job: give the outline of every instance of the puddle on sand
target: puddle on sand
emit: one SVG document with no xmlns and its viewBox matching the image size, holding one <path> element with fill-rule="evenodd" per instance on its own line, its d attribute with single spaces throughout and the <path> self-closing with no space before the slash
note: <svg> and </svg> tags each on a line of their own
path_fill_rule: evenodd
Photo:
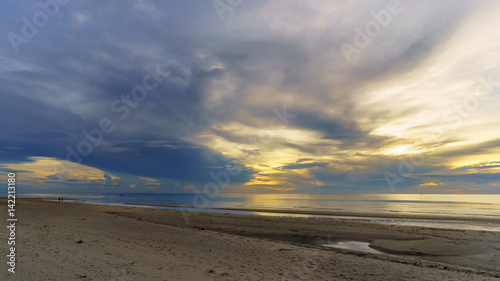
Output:
<svg viewBox="0 0 500 281">
<path fill-rule="evenodd" d="M 336 242 L 327 244 L 323 244 L 322 246 L 336 248 L 345 249 L 354 251 L 371 253 L 380 254 L 384 254 L 384 253 L 371 248 L 369 246 L 370 243 L 365 242 L 351 241 L 346 241 L 344 242 Z"/>
</svg>

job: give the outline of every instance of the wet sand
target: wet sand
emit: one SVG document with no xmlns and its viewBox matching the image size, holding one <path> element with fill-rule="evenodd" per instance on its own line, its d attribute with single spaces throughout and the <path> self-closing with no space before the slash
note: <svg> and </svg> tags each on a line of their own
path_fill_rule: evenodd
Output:
<svg viewBox="0 0 500 281">
<path fill-rule="evenodd" d="M 407 226 L 395 226 L 370 223 L 366 221 L 332 220 L 205 213 L 54 202 L 18 198 L 16 206 L 18 222 L 16 231 L 17 247 L 16 274 L 8 274 L 6 262 L 2 280 L 253 280 L 399 280 L 403 277 L 407 280 L 500 280 L 500 232 L 448 230 Z M 360 241 L 369 242 L 371 247 L 392 255 L 364 253 L 319 246 L 336 241 Z M 6 199 L 1 199 L 0 204 L 5 209 L 4 220 L 6 224 Z M 8 237 L 5 226 L 0 232 L 1 237 Z"/>
</svg>

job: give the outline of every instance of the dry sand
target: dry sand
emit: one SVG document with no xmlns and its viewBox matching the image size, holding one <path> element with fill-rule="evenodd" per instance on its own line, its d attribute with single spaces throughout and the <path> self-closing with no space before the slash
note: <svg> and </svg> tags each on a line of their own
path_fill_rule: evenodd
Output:
<svg viewBox="0 0 500 281">
<path fill-rule="evenodd" d="M 1 280 L 96 280 L 117 281 L 140 280 L 494 280 L 500 280 L 500 232 L 445 230 L 404 226 L 394 226 L 355 221 L 320 220 L 312 219 L 200 213 L 188 212 L 188 219 L 179 211 L 91 205 L 23 199 L 18 199 L 16 208 L 18 223 L 16 231 L 17 261 L 15 274 L 7 273 L 6 254 Z M 327 241 L 352 240 L 371 242 L 373 248 L 394 253 L 405 253 L 411 256 L 394 256 L 352 252 L 347 250 L 334 249 L 300 243 L 319 244 Z M 6 199 L 0 199 L 0 206 L 7 212 Z M 1 237 L 7 237 L 7 230 L 4 226 L 0 231 Z M 4 252 L 7 253 L 7 240 L 5 240 Z"/>
</svg>

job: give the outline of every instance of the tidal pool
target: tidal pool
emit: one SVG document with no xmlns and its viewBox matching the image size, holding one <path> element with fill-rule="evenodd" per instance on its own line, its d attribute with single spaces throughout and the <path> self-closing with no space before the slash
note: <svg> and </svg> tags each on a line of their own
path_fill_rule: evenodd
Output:
<svg viewBox="0 0 500 281">
<path fill-rule="evenodd" d="M 336 248 L 345 249 L 354 251 L 371 253 L 380 254 L 384 254 L 384 253 L 371 248 L 369 246 L 370 243 L 365 242 L 353 241 L 344 241 L 342 242 L 335 242 L 327 244 L 323 244 L 322 246 Z"/>
</svg>

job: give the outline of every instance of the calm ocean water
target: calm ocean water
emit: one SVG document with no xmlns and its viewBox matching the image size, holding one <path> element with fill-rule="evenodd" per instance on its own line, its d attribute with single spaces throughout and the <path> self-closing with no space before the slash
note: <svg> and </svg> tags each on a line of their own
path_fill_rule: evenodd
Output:
<svg viewBox="0 0 500 281">
<path fill-rule="evenodd" d="M 448 228 L 470 228 L 500 231 L 500 195 L 453 194 L 314 194 L 228 194 L 208 199 L 202 209 L 189 209 L 195 211 L 205 211 L 235 213 L 247 213 L 265 215 L 281 215 L 272 213 L 214 210 L 206 210 L 212 208 L 271 209 L 281 209 L 298 212 L 304 211 L 344 212 L 367 213 L 377 213 L 411 215 L 436 215 L 454 217 L 466 217 L 488 219 L 488 221 L 481 220 L 469 222 L 464 227 L 462 222 L 431 220 L 421 220 L 366 218 L 359 218 L 393 223 L 431 226 L 444 225 Z M 171 206 L 194 206 L 195 194 L 163 193 L 131 193 L 113 194 L 26 194 L 21 197 L 50 198 L 64 197 L 66 201 L 70 200 L 79 203 L 135 206 L 153 208 L 177 209 Z M 168 207 L 129 205 L 128 203 L 140 204 L 167 205 Z M 295 215 L 309 217 L 322 217 L 324 216 Z M 336 216 L 333 218 L 342 219 L 341 217 Z M 290 216 L 293 214 L 280 214 Z"/>
</svg>

